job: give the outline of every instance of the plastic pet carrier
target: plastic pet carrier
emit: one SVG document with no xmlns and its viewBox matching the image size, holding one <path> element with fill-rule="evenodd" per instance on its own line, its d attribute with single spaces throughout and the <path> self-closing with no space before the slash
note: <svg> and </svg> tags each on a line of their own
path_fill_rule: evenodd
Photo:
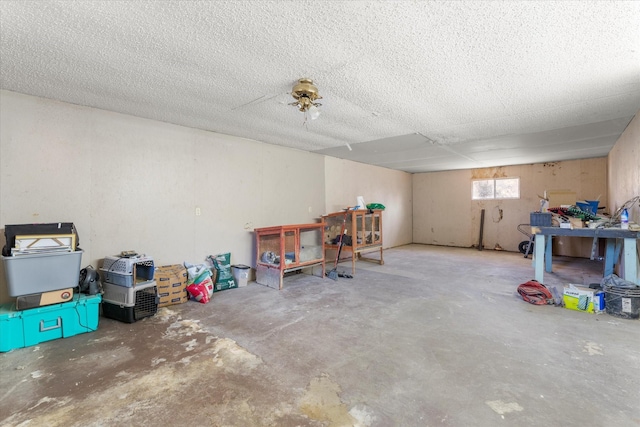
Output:
<svg viewBox="0 0 640 427">
<path fill-rule="evenodd" d="M 103 295 L 102 312 L 103 316 L 109 318 L 121 321 L 127 323 L 133 323 L 141 319 L 155 315 L 158 309 L 159 299 L 155 280 L 151 282 L 131 287 L 126 287 L 108 283 L 103 283 Z"/>
</svg>

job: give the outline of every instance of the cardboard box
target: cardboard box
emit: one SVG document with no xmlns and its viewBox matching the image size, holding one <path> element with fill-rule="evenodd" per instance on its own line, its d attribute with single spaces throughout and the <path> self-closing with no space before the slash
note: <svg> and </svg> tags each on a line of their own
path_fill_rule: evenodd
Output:
<svg viewBox="0 0 640 427">
<path fill-rule="evenodd" d="M 549 208 L 555 208 L 560 207 L 564 205 L 575 205 L 577 197 L 576 196 L 576 192 L 569 190 L 545 190 L 545 199 L 547 199 L 549 204 Z"/>
<path fill-rule="evenodd" d="M 571 225 L 571 229 L 580 228 L 584 228 L 584 224 L 582 220 L 582 219 L 574 217 L 569 217 L 569 221 Z"/>
<path fill-rule="evenodd" d="M 572 284 L 564 286 L 563 300 L 565 308 L 578 311 L 582 311 L 590 313 L 598 313 L 603 311 L 605 307 L 604 291 L 579 286 Z"/>
<path fill-rule="evenodd" d="M 187 269 L 182 265 L 178 264 L 176 265 L 160 266 L 155 269 L 155 279 L 157 287 L 159 299 L 158 307 L 161 307 L 188 302 L 188 296 L 186 288 L 188 278 Z"/>
</svg>

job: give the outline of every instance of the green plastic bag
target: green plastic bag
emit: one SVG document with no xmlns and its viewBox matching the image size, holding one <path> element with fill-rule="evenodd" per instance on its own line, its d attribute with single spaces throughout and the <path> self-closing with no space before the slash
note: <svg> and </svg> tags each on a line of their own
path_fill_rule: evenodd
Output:
<svg viewBox="0 0 640 427">
<path fill-rule="evenodd" d="M 367 209 L 374 210 L 384 210 L 385 208 L 386 207 L 382 204 L 378 203 L 371 203 L 366 205 Z"/>
<path fill-rule="evenodd" d="M 231 253 L 225 253 L 209 257 L 214 267 L 217 271 L 216 281 L 214 285 L 214 292 L 238 287 L 237 283 L 236 283 L 231 270 Z"/>
</svg>

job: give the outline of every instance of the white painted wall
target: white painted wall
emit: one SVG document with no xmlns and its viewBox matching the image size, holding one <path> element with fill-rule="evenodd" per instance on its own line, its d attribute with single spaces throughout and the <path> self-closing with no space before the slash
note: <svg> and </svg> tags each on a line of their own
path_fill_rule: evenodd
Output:
<svg viewBox="0 0 640 427">
<path fill-rule="evenodd" d="M 640 194 L 640 112 L 634 118 L 627 127 L 610 152 L 608 158 L 608 171 L 610 202 L 613 211 L 617 210 L 627 201 Z M 640 224 L 640 209 L 637 203 L 629 213 L 630 217 L 629 219 Z"/>
<path fill-rule="evenodd" d="M 84 253 L 82 263 L 97 267 L 104 256 L 131 249 L 152 255 L 157 265 L 190 262 L 203 262 L 207 255 L 231 251 L 233 263 L 254 264 L 254 240 L 252 228 L 293 223 L 316 222 L 325 209 L 324 156 L 145 119 L 38 98 L 2 90 L 0 94 L 0 243 L 4 246 L 4 224 L 69 221 L 76 224 Z M 0 274 L 0 302 L 8 299 L 3 270 Z M 201 215 L 195 216 L 196 207 L 200 207 Z"/>
<path fill-rule="evenodd" d="M 413 242 L 418 243 L 466 247 L 478 244 L 479 237 L 481 209 L 485 209 L 483 241 L 485 249 L 493 249 L 497 243 L 505 250 L 517 251 L 520 242 L 528 238 L 517 230 L 517 225 L 530 223 L 530 212 L 539 210 L 539 195 L 543 195 L 545 189 L 568 189 L 576 192 L 578 199 L 594 199 L 600 196 L 601 204 L 606 206 L 607 196 L 607 158 L 597 158 L 561 162 L 418 174 L 413 174 Z M 471 201 L 471 183 L 473 179 L 497 178 L 500 177 L 519 177 L 521 197 L 517 200 Z M 574 239 L 554 239 L 559 244 L 553 251 L 559 255 L 589 256 L 591 239 Z"/>
<path fill-rule="evenodd" d="M 571 188 L 582 198 L 600 197 L 607 205 L 607 160 L 613 208 L 640 192 L 640 180 L 638 176 L 640 122 L 636 116 L 607 158 L 518 166 L 409 175 L 401 172 L 189 128 L 0 90 L 0 245 L 4 245 L 4 224 L 68 221 L 75 223 L 79 231 L 81 247 L 85 250 L 83 265 L 99 265 L 100 258 L 129 248 L 152 255 L 158 265 L 203 261 L 206 255 L 229 251 L 235 263 L 254 264 L 253 228 L 282 224 L 314 222 L 324 213 L 334 212 L 355 204 L 357 196 L 363 196 L 366 203 L 384 203 L 384 247 L 393 247 L 413 242 L 465 247 L 477 243 L 480 209 L 486 208 L 484 243 L 489 250 L 497 243 L 513 252 L 525 237 L 516 230 L 517 224 L 529 222 L 529 211 L 538 209 L 538 196 L 546 189 Z M 521 199 L 517 201 L 471 202 L 471 178 L 485 176 L 521 176 Z M 8 301 L 4 272 L 0 263 L 0 302 Z M 558 254 L 584 251 L 585 246 L 560 248 Z M 640 223 L 640 215 L 635 208 L 631 219 Z M 201 215 L 195 216 L 195 208 L 200 207 Z M 497 221 L 499 208 L 504 217 Z"/>
<path fill-rule="evenodd" d="M 326 213 L 338 212 L 348 207 L 356 206 L 358 196 L 362 196 L 366 204 L 373 203 L 382 203 L 386 208 L 383 214 L 383 247 L 387 248 L 412 243 L 412 175 L 405 172 L 397 171 L 331 157 L 326 157 L 325 162 L 326 197 L 325 208 Z"/>
<path fill-rule="evenodd" d="M 640 195 L 640 113 L 638 113 L 627 127 L 610 152 L 608 158 L 608 180 L 611 209 L 614 212 L 631 199 Z M 640 206 L 636 203 L 629 212 L 629 220 L 640 224 Z M 638 280 L 640 280 L 640 247 L 637 248 L 639 254 L 637 267 L 638 275 Z"/>
</svg>

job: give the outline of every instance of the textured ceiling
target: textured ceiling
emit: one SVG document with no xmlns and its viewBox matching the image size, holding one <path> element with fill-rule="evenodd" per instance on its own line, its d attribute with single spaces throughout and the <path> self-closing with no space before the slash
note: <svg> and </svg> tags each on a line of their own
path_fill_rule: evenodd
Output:
<svg viewBox="0 0 640 427">
<path fill-rule="evenodd" d="M 427 2 L 393 1 L 52 1 L 40 2 L 0 0 L 0 76 L 3 89 L 134 115 L 412 172 L 484 167 L 605 156 L 640 107 L 640 2 L 502 1 Z M 301 77 L 313 78 L 322 96 L 321 117 L 304 125 L 304 115 L 290 105 L 292 85 Z"/>
</svg>

